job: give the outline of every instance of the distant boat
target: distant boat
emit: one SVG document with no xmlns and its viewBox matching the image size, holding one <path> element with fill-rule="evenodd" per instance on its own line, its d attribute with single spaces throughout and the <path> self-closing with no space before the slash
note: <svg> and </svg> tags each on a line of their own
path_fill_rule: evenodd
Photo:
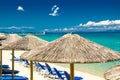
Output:
<svg viewBox="0 0 120 80">
<path fill-rule="evenodd" d="M 34 33 L 37 35 L 45 35 L 45 31 L 41 31 L 43 32 Z"/>
<path fill-rule="evenodd" d="M 46 34 L 44 30 L 42 33 L 41 31 L 41 35 L 45 35 Z"/>
</svg>

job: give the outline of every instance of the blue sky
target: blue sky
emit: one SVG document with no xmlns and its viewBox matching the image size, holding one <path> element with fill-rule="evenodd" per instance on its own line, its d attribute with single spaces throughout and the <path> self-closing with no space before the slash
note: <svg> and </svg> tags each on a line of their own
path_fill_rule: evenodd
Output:
<svg viewBox="0 0 120 80">
<path fill-rule="evenodd" d="M 120 30 L 120 0 L 0 0 L 0 31 L 24 31 L 32 31 L 36 32 L 45 30 L 46 31 L 68 31 L 72 30 L 88 31 L 90 30 L 95 31 L 110 30 Z"/>
</svg>

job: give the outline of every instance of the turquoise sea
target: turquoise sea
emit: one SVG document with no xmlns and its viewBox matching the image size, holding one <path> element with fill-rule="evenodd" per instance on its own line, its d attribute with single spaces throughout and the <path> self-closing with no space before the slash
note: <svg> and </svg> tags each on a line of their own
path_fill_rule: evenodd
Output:
<svg viewBox="0 0 120 80">
<path fill-rule="evenodd" d="M 111 31 L 111 33 L 109 32 L 105 33 L 107 32 L 101 32 L 103 33 L 98 32 L 100 33 L 76 33 L 78 34 L 85 38 L 86 38 L 92 41 L 107 47 L 112 49 L 113 50 L 120 52 L 120 33 L 116 32 L 112 33 Z M 115 62 L 100 63 L 84 64 L 75 64 L 75 69 L 78 70 L 89 73 L 96 75 L 104 77 L 103 76 L 104 72 L 109 68 L 117 64 L 120 64 L 120 61 L 113 61 Z M 44 39 L 48 41 L 52 41 L 64 35 L 64 33 L 46 33 L 46 35 L 35 35 L 37 36 Z M 61 65 L 67 67 L 68 67 L 68 65 L 60 64 Z"/>
</svg>

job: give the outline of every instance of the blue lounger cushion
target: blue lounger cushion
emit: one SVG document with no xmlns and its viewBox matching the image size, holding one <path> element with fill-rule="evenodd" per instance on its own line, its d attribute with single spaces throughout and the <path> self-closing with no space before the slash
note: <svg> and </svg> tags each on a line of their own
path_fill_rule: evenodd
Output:
<svg viewBox="0 0 120 80">
<path fill-rule="evenodd" d="M 57 75 L 53 67 L 52 69 L 46 62 L 45 64 L 47 69 L 50 74 Z M 60 70 L 57 71 L 61 73 L 62 76 L 64 73 L 64 71 Z"/>
<path fill-rule="evenodd" d="M 12 70 L 2 70 L 2 74 L 12 74 Z M 14 70 L 14 74 L 18 74 L 20 72 L 18 70 Z"/>
<path fill-rule="evenodd" d="M 65 75 L 60 73 L 55 67 L 54 70 L 56 73 L 56 74 L 60 80 L 64 80 L 65 76 L 64 78 Z"/>
<path fill-rule="evenodd" d="M 5 64 L 1 66 L 3 67 L 1 68 L 9 68 L 9 65 Z"/>
<path fill-rule="evenodd" d="M 43 65 L 39 63 L 37 63 L 37 66 L 44 70 L 46 70 L 46 66 Z"/>
<path fill-rule="evenodd" d="M 28 80 L 28 78 L 23 76 L 14 76 L 14 80 Z M 1 77 L 0 75 L 0 80 L 12 80 L 12 76 L 3 76 Z"/>
<path fill-rule="evenodd" d="M 25 60 L 24 62 L 26 65 L 30 65 L 31 64 L 27 61 L 29 60 Z"/>
<path fill-rule="evenodd" d="M 23 61 L 25 61 L 20 58 L 14 58 L 14 61 L 21 61 L 19 62 Z M 11 61 L 13 60 L 11 59 L 10 59 Z"/>
<path fill-rule="evenodd" d="M 70 74 L 68 72 L 64 71 L 64 73 L 66 77 L 67 80 L 70 80 Z M 76 76 L 75 75 L 74 80 L 82 80 L 84 79 L 80 76 Z"/>
</svg>

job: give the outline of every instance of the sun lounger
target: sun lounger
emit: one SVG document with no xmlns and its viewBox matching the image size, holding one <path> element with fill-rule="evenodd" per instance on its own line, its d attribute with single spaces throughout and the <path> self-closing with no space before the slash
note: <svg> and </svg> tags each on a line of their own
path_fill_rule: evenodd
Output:
<svg viewBox="0 0 120 80">
<path fill-rule="evenodd" d="M 46 66 L 41 64 L 39 62 L 37 63 L 39 67 L 43 70 L 46 70 Z"/>
<path fill-rule="evenodd" d="M 64 72 L 66 79 L 64 80 L 70 80 L 70 74 L 65 71 Z M 75 75 L 74 80 L 83 80 L 83 78 L 81 77 L 76 76 Z"/>
<path fill-rule="evenodd" d="M 54 70 L 55 71 L 57 75 L 55 76 L 55 80 L 56 78 L 60 80 L 65 80 L 65 75 L 63 73 L 61 76 L 61 74 L 55 67 Z"/>
<path fill-rule="evenodd" d="M 9 67 L 9 65 L 5 64 L 3 66 L 2 64 L 2 69 L 8 69 Z"/>
<path fill-rule="evenodd" d="M 40 62 L 35 62 L 36 69 L 37 71 L 41 71 L 43 75 L 43 72 L 47 71 L 46 70 L 46 66 L 39 63 Z"/>
<path fill-rule="evenodd" d="M 23 76 L 14 76 L 14 80 L 28 80 L 28 78 Z M 0 80 L 12 80 L 12 76 L 0 76 Z"/>
<path fill-rule="evenodd" d="M 23 61 L 25 66 L 26 67 L 30 66 L 30 62 L 29 64 L 28 60 L 24 60 L 26 61 Z"/>
<path fill-rule="evenodd" d="M 24 61 L 22 59 L 18 58 L 14 58 L 14 61 L 20 61 L 18 62 Z M 10 59 L 11 61 L 13 60 L 11 59 Z"/>
<path fill-rule="evenodd" d="M 24 61 L 24 60 L 20 58 L 14 57 L 14 61 L 19 61 L 20 62 Z M 13 60 L 11 59 L 10 59 L 11 61 Z"/>
<path fill-rule="evenodd" d="M 14 61 L 21 61 L 19 62 L 24 61 L 23 59 L 19 58 L 18 58 L 14 56 Z M 12 60 L 11 58 L 10 60 Z M 12 53 L 11 54 L 12 56 Z"/>
<path fill-rule="evenodd" d="M 47 71 L 46 66 L 38 62 L 34 62 L 35 68 L 36 71 L 40 72 L 41 75 L 44 75 L 44 78 L 45 76 L 47 73 Z"/>
<path fill-rule="evenodd" d="M 50 77 L 57 75 L 53 68 L 52 68 L 46 63 L 45 63 L 47 71 L 49 72 L 47 74 L 49 78 Z M 62 75 L 64 71 L 60 70 L 58 70 Z"/>
<path fill-rule="evenodd" d="M 33 65 L 36 71 L 39 71 L 37 62 L 34 62 L 34 65 Z"/>
<path fill-rule="evenodd" d="M 11 75 L 12 74 L 12 70 L 2 70 L 2 74 L 7 75 Z M 14 70 L 14 74 L 18 74 L 20 72 L 18 70 Z"/>
</svg>

